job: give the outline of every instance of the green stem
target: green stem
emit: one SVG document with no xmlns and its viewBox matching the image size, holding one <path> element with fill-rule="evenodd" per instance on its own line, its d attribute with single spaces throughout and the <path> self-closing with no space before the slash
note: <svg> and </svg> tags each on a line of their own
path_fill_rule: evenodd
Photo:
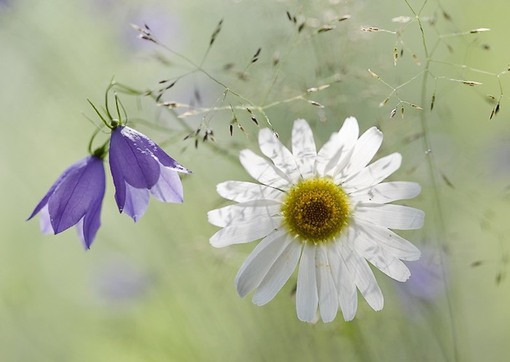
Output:
<svg viewBox="0 0 510 362">
<path fill-rule="evenodd" d="M 228 150 L 221 147 L 217 144 L 213 142 L 205 142 L 205 145 L 211 149 L 221 154 L 226 157 L 230 160 L 236 163 L 238 162 L 237 156 L 232 154 Z M 137 95 L 146 95 L 150 96 L 154 101 L 158 97 L 150 91 L 140 91 L 133 88 L 120 83 L 115 83 L 121 90 L 125 90 L 128 94 Z M 191 127 L 173 110 L 166 107 L 164 108 L 171 114 L 172 114 L 179 124 L 182 127 L 189 133 L 196 131 Z"/>
<path fill-rule="evenodd" d="M 430 177 L 430 183 L 432 187 L 435 212 L 433 214 L 438 227 L 439 235 L 437 242 L 444 245 L 442 238 L 446 236 L 446 227 L 444 221 L 444 214 L 441 202 L 438 183 L 436 176 L 436 164 L 431 146 L 430 133 L 426 117 L 426 110 L 420 113 L 420 124 L 423 137 L 423 146 Z M 441 268 L 441 272 L 445 287 L 446 302 L 450 319 L 450 330 L 453 347 L 452 347 L 453 361 L 459 361 L 458 338 L 455 326 L 456 326 L 453 304 L 447 282 L 446 263 L 446 254 L 440 251 Z M 414 11 L 408 0 L 404 0 L 407 5 L 416 17 L 420 29 L 423 47 L 425 55 L 426 61 L 422 79 L 421 102 L 424 105 L 427 99 L 427 82 L 430 71 L 430 65 L 432 61 L 427 47 L 425 34 L 420 17 L 420 14 L 429 0 L 424 1 L 418 13 Z"/>
</svg>

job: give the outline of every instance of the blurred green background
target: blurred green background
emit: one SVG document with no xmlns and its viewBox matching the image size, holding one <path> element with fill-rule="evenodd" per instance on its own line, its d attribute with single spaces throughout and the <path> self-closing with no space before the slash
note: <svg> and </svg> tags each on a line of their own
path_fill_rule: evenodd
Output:
<svg viewBox="0 0 510 362">
<path fill-rule="evenodd" d="M 503 361 L 507 359 L 510 330 L 508 263 L 510 144 L 508 81 L 506 73 L 510 52 L 507 45 L 509 2 L 502 0 L 403 1 L 268 1 L 0 0 L 1 205 L 0 216 L 0 361 L 17 361 Z M 235 159 L 240 148 L 256 149 L 257 127 L 243 109 L 234 111 L 246 132 L 234 126 L 234 136 L 229 136 L 231 110 L 209 111 L 179 120 L 146 97 L 121 96 L 135 127 L 159 143 L 194 174 L 184 178 L 185 204 L 163 204 L 152 200 L 146 216 L 135 225 L 126 215 L 119 215 L 113 199 L 113 185 L 109 176 L 102 214 L 102 226 L 90 251 L 84 251 L 73 228 L 57 236 L 41 236 L 37 220 L 24 221 L 63 169 L 86 155 L 89 138 L 96 127 L 84 115 L 98 123 L 86 100 L 102 105 L 105 90 L 111 78 L 140 90 L 155 89 L 160 81 L 194 70 L 187 63 L 164 48 L 139 39 L 129 24 L 148 24 L 157 38 L 174 50 L 200 64 L 219 19 L 224 24 L 202 66 L 215 78 L 256 105 L 278 104 L 265 110 L 283 142 L 289 142 L 292 120 L 301 117 L 310 120 L 320 146 L 348 115 L 357 116 L 363 130 L 377 124 L 386 135 L 381 155 L 399 151 L 405 160 L 395 179 L 420 182 L 424 193 L 408 203 L 427 212 L 426 226 L 420 231 L 402 234 L 424 250 L 428 278 L 416 294 L 375 271 L 385 297 L 385 309 L 376 313 L 360 298 L 357 318 L 346 324 L 340 314 L 333 323 L 304 324 L 296 319 L 292 280 L 272 302 L 261 308 L 237 296 L 233 281 L 238 269 L 256 243 L 217 250 L 207 242 L 216 229 L 207 223 L 207 211 L 223 204 L 215 191 L 215 184 L 229 179 L 249 179 Z M 198 71 L 180 80 L 162 99 L 204 107 L 241 107 L 244 102 Z M 424 5 L 421 16 L 429 58 L 425 52 L 415 13 Z M 196 150 L 193 137 L 183 142 L 185 135 L 202 125 Z M 205 128 L 213 129 L 216 143 L 202 142 Z M 326 84 L 331 87 L 312 94 L 306 89 Z M 469 34 L 469 30 L 490 27 L 491 32 Z M 249 64 L 258 47 L 262 49 L 257 63 Z M 488 119 L 499 98 L 500 113 Z M 379 106 L 393 89 L 399 87 L 386 104 Z M 383 29 L 374 33 L 360 30 L 370 26 Z M 368 74 L 371 68 L 388 86 Z M 255 113 L 261 127 L 267 125 L 260 113 Z M 430 286 L 432 297 L 419 294 Z M 483 83 L 476 86 L 465 85 L 462 80 Z M 304 99 L 284 102 L 303 93 Z M 394 66 L 394 47 L 399 58 Z M 288 21 L 287 11 L 297 22 Z M 324 109 L 307 101 L 318 101 Z"/>
</svg>

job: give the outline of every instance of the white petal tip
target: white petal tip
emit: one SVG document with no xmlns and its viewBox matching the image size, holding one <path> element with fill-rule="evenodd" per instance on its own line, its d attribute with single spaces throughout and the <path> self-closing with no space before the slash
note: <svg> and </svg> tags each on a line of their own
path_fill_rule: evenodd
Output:
<svg viewBox="0 0 510 362">
<path fill-rule="evenodd" d="M 255 297 L 255 295 L 252 299 L 252 303 L 258 306 L 262 306 L 268 303 L 271 300 L 262 300 L 258 298 Z"/>
<path fill-rule="evenodd" d="M 406 268 L 406 270 L 400 273 L 402 274 L 398 275 L 392 275 L 391 277 L 395 280 L 399 282 L 405 282 L 409 279 L 411 275 L 410 271 Z"/>
<path fill-rule="evenodd" d="M 259 135 L 259 140 L 262 140 L 266 138 L 276 138 L 274 131 L 273 131 L 268 128 L 264 128 L 260 130 Z"/>
<path fill-rule="evenodd" d="M 322 317 L 322 321 L 325 323 L 328 323 L 333 322 L 336 316 L 336 313 L 334 316 L 330 316 L 326 317 L 327 318 Z"/>
<path fill-rule="evenodd" d="M 404 282 L 408 281 L 411 275 L 409 272 L 409 275 L 406 275 L 402 277 L 399 281 Z"/>
<path fill-rule="evenodd" d="M 372 309 L 377 312 L 382 310 L 384 306 L 384 301 L 380 301 L 382 302 L 375 304 L 374 302 L 374 305 L 371 305 Z"/>
<path fill-rule="evenodd" d="M 347 122 L 353 122 L 357 123 L 357 119 L 353 116 L 350 116 L 346 118 L 344 122 L 344 123 Z"/>
<path fill-rule="evenodd" d="M 419 229 L 423 227 L 424 223 L 425 216 L 425 212 L 422 210 L 417 209 L 416 218 L 414 221 L 413 225 L 413 229 Z"/>
<path fill-rule="evenodd" d="M 412 253 L 409 254 L 408 257 L 404 260 L 409 261 L 416 261 L 420 259 L 421 257 L 421 253 L 419 249 L 417 247 L 416 250 Z"/>
<path fill-rule="evenodd" d="M 314 315 L 313 317 L 307 316 L 302 316 L 298 314 L 297 316 L 300 321 L 308 323 L 315 324 L 316 318 Z"/>
<path fill-rule="evenodd" d="M 210 245 L 216 248 L 221 248 L 229 245 L 227 245 L 217 238 L 214 237 L 214 234 L 213 237 L 211 237 L 209 241 Z"/>
<path fill-rule="evenodd" d="M 342 308 L 342 314 L 345 321 L 349 322 L 353 320 L 355 318 L 357 310 L 357 304 L 355 304 L 346 309 L 348 310 L 343 310 Z"/>
<path fill-rule="evenodd" d="M 242 286 L 237 284 L 237 279 L 236 281 L 236 290 L 240 298 L 244 298 L 250 291 L 251 290 L 248 290 Z"/>
</svg>

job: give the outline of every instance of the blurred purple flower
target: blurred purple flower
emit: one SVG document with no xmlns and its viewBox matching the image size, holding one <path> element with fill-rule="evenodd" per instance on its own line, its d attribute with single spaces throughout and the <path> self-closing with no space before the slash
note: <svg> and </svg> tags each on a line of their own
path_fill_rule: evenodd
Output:
<svg viewBox="0 0 510 362">
<path fill-rule="evenodd" d="M 445 282 L 442 273 L 442 267 L 428 260 L 423 260 L 423 262 L 419 261 L 408 263 L 408 266 L 411 271 L 411 275 L 406 286 L 407 292 L 424 301 L 431 301 L 438 297 L 444 290 Z"/>
<path fill-rule="evenodd" d="M 442 264 L 441 252 L 431 248 L 421 247 L 422 257 L 416 261 L 406 263 L 411 273 L 410 277 L 406 283 L 397 283 L 397 295 L 399 296 L 403 306 L 413 318 L 417 318 L 421 313 L 421 307 L 425 304 L 434 303 L 444 294 L 447 287 L 447 283 L 448 273 L 447 266 Z"/>
<path fill-rule="evenodd" d="M 98 268 L 92 281 L 93 285 L 100 297 L 109 302 L 128 302 L 144 296 L 148 291 L 151 284 L 151 278 L 147 272 L 139 268 L 128 260 L 120 259 L 108 260 L 107 264 Z"/>
<path fill-rule="evenodd" d="M 487 165 L 488 170 L 492 175 L 506 179 L 508 179 L 508 175 L 510 171 L 510 146 L 509 148 L 510 140 L 508 135 L 503 134 L 497 139 L 491 139 L 490 143 L 487 147 L 487 152 L 484 152 L 485 158 L 480 164 Z"/>
<path fill-rule="evenodd" d="M 101 206 L 105 191 L 105 172 L 102 158 L 94 155 L 90 155 L 77 162 L 64 171 L 36 207 L 27 220 L 29 220 L 40 212 L 40 223 L 41 231 L 47 234 L 52 233 L 57 234 L 74 225 L 77 226 L 79 236 L 85 248 L 89 249 L 100 226 L 100 220 Z"/>
<path fill-rule="evenodd" d="M 181 25 L 181 16 L 178 8 L 169 4 L 162 3 L 156 4 L 151 4 L 148 2 L 140 2 L 138 5 L 136 2 L 124 3 L 120 7 L 118 1 L 114 0 L 82 0 L 90 9 L 94 14 L 91 15 L 107 22 L 110 26 L 111 30 L 120 40 L 114 44 L 120 45 L 132 55 L 133 51 L 143 53 L 152 52 L 156 49 L 153 43 L 139 39 L 137 32 L 133 30 L 129 24 L 135 24 L 142 27 L 146 24 L 150 27 L 152 33 L 162 44 L 171 44 L 174 50 L 180 50 L 185 43 L 184 38 L 185 34 Z"/>
<path fill-rule="evenodd" d="M 183 203 L 183 188 L 177 172 L 187 173 L 191 172 L 169 156 L 156 144 L 144 135 L 126 126 L 118 126 L 112 131 L 109 154 L 110 167 L 116 191 L 115 198 L 120 212 L 125 211 L 135 222 L 142 217 L 146 210 L 149 202 L 149 190 L 154 197 L 163 202 Z"/>
</svg>

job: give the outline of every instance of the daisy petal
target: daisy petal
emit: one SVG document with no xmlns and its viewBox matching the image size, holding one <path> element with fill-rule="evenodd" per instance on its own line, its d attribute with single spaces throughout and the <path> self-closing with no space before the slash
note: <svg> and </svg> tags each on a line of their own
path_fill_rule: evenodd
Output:
<svg viewBox="0 0 510 362">
<path fill-rule="evenodd" d="M 259 134 L 259 145 L 261 150 L 264 155 L 271 159 L 275 166 L 279 168 L 286 176 L 291 183 L 296 183 L 300 176 L 299 170 L 295 159 L 292 154 L 279 140 L 274 133 L 274 132 L 266 128 L 261 130 Z"/>
<path fill-rule="evenodd" d="M 356 208 L 355 213 L 355 217 L 365 221 L 391 229 L 398 229 L 403 230 L 418 229 L 422 227 L 424 222 L 424 212 L 421 210 L 401 205 L 385 204 L 359 204 Z"/>
<path fill-rule="evenodd" d="M 299 169 L 300 173 L 303 178 L 307 178 L 313 176 L 313 170 L 317 153 L 312 131 L 307 122 L 303 119 L 299 119 L 294 122 L 292 133 L 292 154 L 293 154 Z"/>
<path fill-rule="evenodd" d="M 222 208 L 216 209 L 208 212 L 208 221 L 212 224 L 221 227 L 231 226 L 234 223 L 244 223 L 254 219 L 254 218 L 261 217 L 270 218 L 275 215 L 278 215 L 280 210 L 280 203 L 269 200 L 260 200 L 256 201 L 253 201 L 226 206 Z"/>
<path fill-rule="evenodd" d="M 316 168 L 317 174 L 322 176 L 327 175 L 333 176 L 339 172 L 331 173 L 339 164 L 341 160 L 348 160 L 348 156 L 354 147 L 358 138 L 359 133 L 359 129 L 357 121 L 354 117 L 349 117 L 344 122 L 339 132 L 337 133 L 333 133 L 326 145 L 325 143 L 318 153 L 316 163 Z"/>
<path fill-rule="evenodd" d="M 255 179 L 261 183 L 276 188 L 281 188 L 286 189 L 290 185 L 284 173 L 267 160 L 257 155 L 249 150 L 243 150 L 240 154 L 240 162 L 249 174 Z"/>
<path fill-rule="evenodd" d="M 316 276 L 316 268 L 315 255 L 317 247 L 308 243 L 305 243 L 299 266 L 296 295 L 296 300 L 297 316 L 301 321 L 310 322 L 314 320 L 318 305 L 318 297 Z"/>
<path fill-rule="evenodd" d="M 281 200 L 284 194 L 280 190 L 267 186 L 249 182 L 233 181 L 227 181 L 217 185 L 217 191 L 219 195 L 226 199 L 238 202 L 243 202 L 263 199 L 274 200 Z"/>
<path fill-rule="evenodd" d="M 397 258 L 402 260 L 411 261 L 418 260 L 420 257 L 420 250 L 410 242 L 396 234 L 387 228 L 358 220 L 357 219 L 357 224 L 366 231 L 367 234 L 369 235 L 388 252 Z"/>
<path fill-rule="evenodd" d="M 255 304 L 259 306 L 263 305 L 271 301 L 284 285 L 290 277 L 294 271 L 298 262 L 301 253 L 302 245 L 298 242 L 292 241 L 287 246 L 283 252 L 274 263 L 262 281 L 254 294 L 252 301 Z"/>
<path fill-rule="evenodd" d="M 403 282 L 407 280 L 410 276 L 410 271 L 404 263 L 389 253 L 372 238 L 370 234 L 366 234 L 363 229 L 359 229 L 356 233 L 352 247 L 359 255 L 363 257 L 388 276 L 398 281 Z"/>
<path fill-rule="evenodd" d="M 344 320 L 349 321 L 354 318 L 357 310 L 357 292 L 353 277 L 346 265 L 345 260 L 348 259 L 353 251 L 349 248 L 343 248 L 339 247 L 339 243 L 335 243 L 335 247 L 328 249 L 328 258 L 332 267 L 333 275 L 337 287 L 339 298 L 339 303 L 343 314 Z"/>
<path fill-rule="evenodd" d="M 271 217 L 259 217 L 248 222 L 233 225 L 225 227 L 214 234 L 210 239 L 210 244 L 215 247 L 223 247 L 235 244 L 246 243 L 267 236 L 272 231 L 278 227 L 281 222 L 281 218 Z"/>
<path fill-rule="evenodd" d="M 358 172 L 364 168 L 370 161 L 375 155 L 382 143 L 383 139 L 383 135 L 381 131 L 375 127 L 372 127 L 365 132 L 358 140 L 355 146 L 350 160 L 348 165 L 344 170 L 345 174 L 354 174 Z"/>
<path fill-rule="evenodd" d="M 283 229 L 270 234 L 259 243 L 245 261 L 238 272 L 235 281 L 238 294 L 242 297 L 258 287 L 265 276 L 274 263 L 291 241 L 290 239 L 286 237 L 286 233 Z"/>
<path fill-rule="evenodd" d="M 346 179 L 344 176 L 339 176 L 335 177 L 335 183 L 341 183 L 345 190 L 348 193 L 362 190 L 379 183 L 392 174 L 400 167 L 402 158 L 399 153 L 394 153 L 379 159 L 363 169 L 352 177 Z"/>
<path fill-rule="evenodd" d="M 345 261 L 354 278 L 354 281 L 361 293 L 368 303 L 374 310 L 378 311 L 382 309 L 384 304 L 384 299 L 379 286 L 366 260 L 353 251 Z"/>
<path fill-rule="evenodd" d="M 337 314 L 339 305 L 339 300 L 335 282 L 332 275 L 333 269 L 328 259 L 327 247 L 318 247 L 316 254 L 316 262 L 317 282 L 319 298 L 319 309 L 323 322 L 330 322 L 334 320 Z"/>
<path fill-rule="evenodd" d="M 394 201 L 414 198 L 420 193 L 421 189 L 418 183 L 408 182 L 396 182 L 380 183 L 369 189 L 364 190 L 360 192 L 351 194 L 351 199 L 357 202 L 389 203 Z"/>
</svg>

